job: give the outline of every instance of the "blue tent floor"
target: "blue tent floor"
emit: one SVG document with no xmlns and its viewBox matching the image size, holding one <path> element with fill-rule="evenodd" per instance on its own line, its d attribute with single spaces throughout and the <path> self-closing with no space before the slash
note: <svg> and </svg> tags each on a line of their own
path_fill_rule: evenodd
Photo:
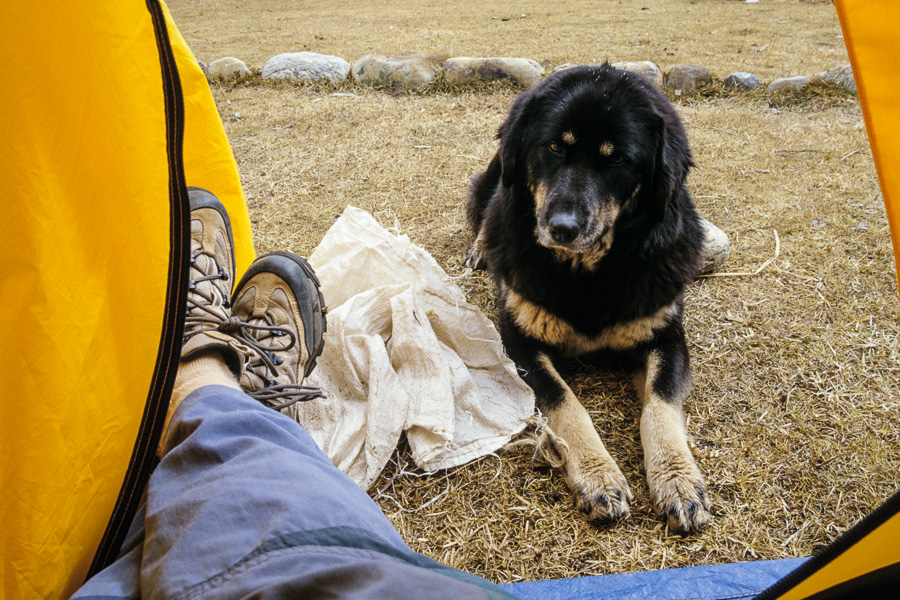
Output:
<svg viewBox="0 0 900 600">
<path fill-rule="evenodd" d="M 754 597 L 805 562 L 806 558 L 798 558 L 714 565 L 620 574 L 506 584 L 501 587 L 525 600 L 602 600 L 606 599 L 627 600 L 711 600 L 720 599 L 737 600 Z"/>
</svg>

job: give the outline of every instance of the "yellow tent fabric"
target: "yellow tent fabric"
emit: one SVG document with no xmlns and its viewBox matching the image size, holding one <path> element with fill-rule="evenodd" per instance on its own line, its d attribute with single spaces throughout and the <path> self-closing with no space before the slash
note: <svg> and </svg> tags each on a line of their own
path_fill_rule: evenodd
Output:
<svg viewBox="0 0 900 600">
<path fill-rule="evenodd" d="M 897 88 L 895 75 L 900 67 L 900 48 L 896 28 L 900 20 L 900 3 L 895 0 L 835 0 L 851 62 L 889 220 L 898 274 L 900 276 L 900 112 L 897 108 Z M 900 494 L 896 494 L 876 511 L 802 567 L 766 592 L 759 598 L 786 600 L 840 597 L 875 597 L 876 589 L 882 592 L 886 590 L 894 597 L 900 595 L 900 507 Z"/>
<path fill-rule="evenodd" d="M 240 272 L 253 260 L 252 237 L 236 166 L 205 79 L 163 5 L 155 0 L 112 0 L 90 3 L 5 1 L 0 4 L 0 37 L 6 68 L 0 92 L 0 183 L 2 194 L 0 346 L 2 350 L 0 417 L 0 579 L 3 598 L 64 598 L 82 583 L 91 565 L 102 566 L 117 549 L 146 480 L 177 363 L 183 315 L 189 233 L 185 184 L 200 185 L 219 195 L 232 215 Z"/>
<path fill-rule="evenodd" d="M 207 187 L 225 202 L 233 221 L 239 274 L 254 257 L 249 221 L 236 166 L 205 79 L 160 0 L 109 0 L 87 3 L 5 1 L 0 4 L 0 40 L 7 66 L 0 92 L 0 178 L 3 233 L 0 237 L 0 346 L 2 350 L 0 413 L 0 595 L 6 599 L 67 597 L 89 572 L 106 564 L 117 549 L 147 477 L 176 366 L 181 334 L 188 235 L 185 184 Z M 898 257 L 900 248 L 900 117 L 890 76 L 900 64 L 893 26 L 900 21 L 900 3 L 892 0 L 835 0 L 850 52 Z M 883 572 L 900 564 L 900 494 L 819 557 L 767 593 L 765 598 L 811 598 L 866 573 Z"/>
<path fill-rule="evenodd" d="M 206 77 L 163 3 L 163 8 L 181 83 L 185 107 L 185 132 L 183 152 L 187 184 L 204 188 L 214 192 L 227 209 L 235 234 L 235 251 L 237 280 L 255 258 L 249 213 L 246 204 L 235 159 L 218 113 L 212 98 Z"/>
<path fill-rule="evenodd" d="M 895 75 L 900 67 L 900 40 L 897 33 L 897 25 L 900 21 L 900 3 L 895 0 L 833 0 L 841 22 L 845 42 L 849 53 L 866 122 L 866 127 L 886 206 L 895 253 L 896 264 L 900 266 L 900 112 L 897 108 L 898 90 Z"/>
</svg>

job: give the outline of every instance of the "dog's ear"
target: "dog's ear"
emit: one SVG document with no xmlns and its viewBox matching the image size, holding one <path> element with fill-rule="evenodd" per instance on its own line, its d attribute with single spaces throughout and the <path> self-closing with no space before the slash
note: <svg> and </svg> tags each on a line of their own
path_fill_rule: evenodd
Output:
<svg viewBox="0 0 900 600">
<path fill-rule="evenodd" d="M 534 96 L 531 92 L 524 92 L 518 96 L 514 102 L 506 119 L 499 129 L 497 137 L 500 141 L 499 154 L 502 171 L 501 181 L 503 186 L 508 188 L 513 186 L 518 176 L 518 170 L 527 151 L 529 124 L 533 112 Z"/>
<path fill-rule="evenodd" d="M 657 221 L 661 221 L 665 218 L 669 205 L 677 200 L 685 184 L 689 169 L 694 166 L 684 129 L 674 114 L 657 114 L 657 146 L 652 180 L 650 204 L 652 213 Z"/>
</svg>

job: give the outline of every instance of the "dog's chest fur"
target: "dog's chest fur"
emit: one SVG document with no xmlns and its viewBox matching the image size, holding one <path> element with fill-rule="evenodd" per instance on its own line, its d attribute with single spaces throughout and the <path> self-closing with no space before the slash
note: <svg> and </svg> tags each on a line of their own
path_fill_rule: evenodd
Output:
<svg viewBox="0 0 900 600">
<path fill-rule="evenodd" d="M 507 282 L 500 280 L 500 296 L 506 310 L 523 333 L 552 346 L 569 355 L 579 355 L 603 350 L 626 351 L 651 341 L 656 333 L 681 316 L 681 294 L 678 285 L 674 285 L 671 294 L 661 294 L 659 286 L 652 290 L 633 285 L 636 281 L 594 280 L 586 274 L 580 277 L 582 285 L 571 285 L 554 284 L 545 271 L 544 285 L 539 288 L 517 290 Z"/>
<path fill-rule="evenodd" d="M 671 267 L 692 262 L 693 246 L 684 240 L 657 248 L 646 242 L 647 236 L 621 236 L 596 264 L 589 268 L 575 260 L 560 260 L 553 250 L 537 246 L 525 223 L 489 218 L 487 225 L 490 241 L 483 246 L 485 259 L 498 285 L 501 301 L 522 332 L 533 338 L 577 354 L 601 349 L 626 350 L 651 340 L 654 332 L 680 317 L 683 291 L 691 276 L 686 270 Z M 673 261 L 660 260 L 661 253 Z"/>
<path fill-rule="evenodd" d="M 602 326 L 603 320 L 586 318 L 575 320 L 583 328 L 578 328 L 570 322 L 544 307 L 529 300 L 508 287 L 504 287 L 501 294 L 506 309 L 522 332 L 557 348 L 565 354 L 574 356 L 603 350 L 624 351 L 633 349 L 652 340 L 657 331 L 665 327 L 675 319 L 680 318 L 681 308 L 679 302 L 673 302 L 660 308 L 649 314 L 625 321 L 617 321 Z M 587 326 L 592 320 L 594 327 Z"/>
</svg>

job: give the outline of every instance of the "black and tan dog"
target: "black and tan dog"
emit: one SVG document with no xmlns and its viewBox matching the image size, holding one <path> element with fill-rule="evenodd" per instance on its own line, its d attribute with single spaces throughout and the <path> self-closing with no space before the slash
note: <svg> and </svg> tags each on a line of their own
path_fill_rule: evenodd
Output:
<svg viewBox="0 0 900 600">
<path fill-rule="evenodd" d="M 701 528 L 710 518 L 704 478 L 688 449 L 681 406 L 691 386 L 688 352 L 682 322 L 683 289 L 696 277 L 704 237 L 684 180 L 693 163 L 683 127 L 669 101 L 642 77 L 606 66 L 571 68 L 547 77 L 540 85 L 518 96 L 499 132 L 500 148 L 486 170 L 473 178 L 467 213 L 476 238 L 466 263 L 489 270 L 498 285 L 501 334 L 508 353 L 536 395 L 537 406 L 567 446 L 566 475 L 579 508 L 593 519 L 608 520 L 627 516 L 632 496 L 626 479 L 605 448 L 587 412 L 554 367 L 555 358 L 609 351 L 636 361 L 635 385 L 643 404 L 640 427 L 652 504 L 673 530 L 684 534 Z"/>
</svg>

